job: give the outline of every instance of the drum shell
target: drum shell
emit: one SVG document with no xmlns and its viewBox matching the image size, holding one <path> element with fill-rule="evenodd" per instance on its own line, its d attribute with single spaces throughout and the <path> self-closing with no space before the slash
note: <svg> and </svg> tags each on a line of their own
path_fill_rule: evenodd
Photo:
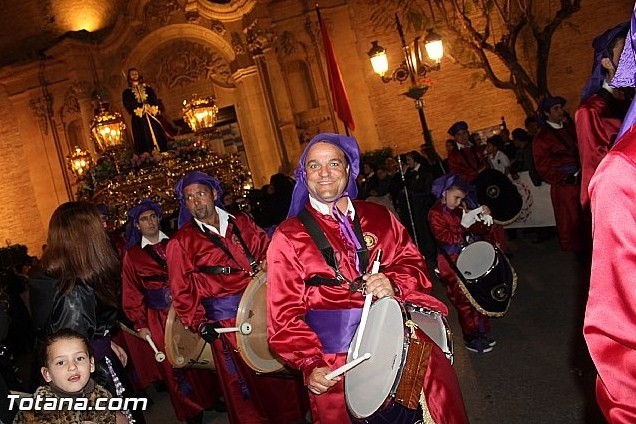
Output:
<svg viewBox="0 0 636 424">
<path fill-rule="evenodd" d="M 247 322 L 250 326 L 250 331 L 248 335 L 241 331 L 236 333 L 238 352 L 247 365 L 258 373 L 273 373 L 285 370 L 284 365 L 269 348 L 267 339 L 266 280 L 266 273 L 260 270 L 251 281 L 244 292 L 238 307 L 236 324 L 239 328 Z"/>
<path fill-rule="evenodd" d="M 469 301 L 479 312 L 490 317 L 502 317 L 508 310 L 512 297 L 516 291 L 517 281 L 517 276 L 513 268 L 508 260 L 501 250 L 492 245 L 495 253 L 493 262 L 484 272 L 473 278 L 468 278 L 464 275 L 458 275 L 459 285 Z M 458 258 L 458 261 L 464 251 L 469 245 L 463 249 Z M 489 243 L 482 241 L 477 243 Z M 462 273 L 459 269 L 455 271 Z"/>
<path fill-rule="evenodd" d="M 176 368 L 193 368 L 216 369 L 214 362 L 210 345 L 197 334 L 185 328 L 176 313 L 173 307 L 171 306 L 167 317 L 164 337 L 166 356 L 169 362 Z"/>
<path fill-rule="evenodd" d="M 523 200 L 517 188 L 507 176 L 496 170 L 492 169 L 488 169 L 481 172 L 475 179 L 473 183 L 476 189 L 477 200 L 479 204 L 488 206 L 494 221 L 502 225 L 506 225 L 515 221 L 518 217 L 522 210 L 523 204 Z"/>
</svg>

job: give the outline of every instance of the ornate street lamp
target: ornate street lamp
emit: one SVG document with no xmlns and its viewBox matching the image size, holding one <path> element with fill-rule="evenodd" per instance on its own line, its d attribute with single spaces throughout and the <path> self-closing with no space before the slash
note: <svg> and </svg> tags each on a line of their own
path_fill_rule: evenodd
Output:
<svg viewBox="0 0 636 424">
<path fill-rule="evenodd" d="M 203 98 L 199 97 L 195 94 L 193 94 L 190 101 L 184 100 L 182 109 L 184 122 L 185 121 L 195 133 L 200 133 L 208 131 L 214 128 L 218 112 L 218 108 L 213 97 L 207 97 Z"/>
<path fill-rule="evenodd" d="M 377 41 L 372 41 L 372 46 L 368 53 L 374 72 L 378 74 L 385 83 L 396 81 L 402 83 L 409 80 L 411 86 L 404 94 L 415 101 L 415 106 L 418 111 L 424 139 L 424 147 L 430 159 L 436 161 L 443 170 L 441 159 L 435 150 L 424 112 L 424 106 L 422 98 L 430 86 L 430 79 L 425 76 L 430 71 L 440 69 L 440 62 L 443 55 L 443 44 L 440 36 L 430 29 L 422 43 L 422 38 L 417 36 L 410 45 L 406 43 L 402 26 L 396 13 L 395 18 L 397 28 L 401 41 L 404 58 L 403 62 L 388 76 L 389 66 L 385 48 L 379 45 Z M 433 64 L 428 63 L 427 58 L 431 60 Z"/>
<path fill-rule="evenodd" d="M 80 179 L 86 175 L 90 169 L 92 165 L 92 158 L 90 154 L 87 150 L 83 150 L 76 146 L 73 150 L 67 157 L 69 169 L 73 172 L 78 179 Z"/>
<path fill-rule="evenodd" d="M 108 105 L 99 99 L 99 110 L 90 124 L 90 128 L 91 136 L 95 144 L 97 151 L 101 153 L 110 148 L 122 146 L 125 140 L 126 126 L 120 113 L 116 112 L 109 112 Z"/>
</svg>

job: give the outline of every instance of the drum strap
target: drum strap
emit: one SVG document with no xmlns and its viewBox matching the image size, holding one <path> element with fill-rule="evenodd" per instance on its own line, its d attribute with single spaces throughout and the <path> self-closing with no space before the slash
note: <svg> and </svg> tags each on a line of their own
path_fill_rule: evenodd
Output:
<svg viewBox="0 0 636 424">
<path fill-rule="evenodd" d="M 148 255 L 164 269 L 167 269 L 167 264 L 165 259 L 161 257 L 153 247 L 153 245 L 146 245 L 146 246 L 142 248 Z"/>
<path fill-rule="evenodd" d="M 338 276 L 340 273 L 335 257 L 333 248 L 327 239 L 323 231 L 318 224 L 315 219 L 307 209 L 303 207 L 298 216 L 321 253 L 328 266 L 332 268 Z M 363 236 L 358 213 L 356 212 L 353 220 L 354 226 L 354 230 L 356 237 L 360 243 L 361 249 L 356 251 L 360 265 L 360 269 L 366 272 L 369 262 L 369 252 L 366 246 Z"/>
<path fill-rule="evenodd" d="M 245 243 L 241 235 L 235 220 L 230 218 L 229 222 L 232 228 L 232 232 L 235 236 L 240 245 L 243 250 L 250 265 L 252 273 L 255 273 L 258 269 L 258 264 Z M 201 227 L 195 222 L 193 217 L 192 222 L 193 227 L 202 231 L 204 235 L 218 247 L 232 260 L 238 264 L 238 262 L 218 235 L 211 233 L 205 226 Z M 218 273 L 221 274 L 225 274 L 225 272 L 210 272 L 210 274 Z M 215 268 L 213 267 L 205 267 L 208 268 Z M 220 268 L 227 268 L 225 267 L 217 267 Z"/>
</svg>

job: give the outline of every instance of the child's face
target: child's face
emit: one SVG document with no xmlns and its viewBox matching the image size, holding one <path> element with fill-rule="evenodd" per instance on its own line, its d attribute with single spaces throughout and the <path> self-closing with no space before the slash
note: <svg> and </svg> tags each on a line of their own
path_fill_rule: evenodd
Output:
<svg viewBox="0 0 636 424">
<path fill-rule="evenodd" d="M 486 145 L 485 152 L 490 155 L 497 153 L 497 148 L 494 144 L 490 143 L 487 143 Z"/>
<path fill-rule="evenodd" d="M 61 390 L 68 392 L 77 392 L 84 388 L 88 382 L 91 374 L 94 370 L 94 362 L 93 358 L 89 358 L 87 348 L 82 340 L 78 339 L 62 339 L 54 342 L 48 349 L 48 358 L 46 366 L 41 368 L 41 372 L 44 378 L 47 383 L 52 383 Z"/>
<path fill-rule="evenodd" d="M 456 188 L 451 188 L 453 189 L 448 190 L 442 198 L 443 203 L 445 204 L 448 209 L 453 210 L 460 206 L 462 202 L 466 196 L 465 192 L 461 190 Z"/>
</svg>

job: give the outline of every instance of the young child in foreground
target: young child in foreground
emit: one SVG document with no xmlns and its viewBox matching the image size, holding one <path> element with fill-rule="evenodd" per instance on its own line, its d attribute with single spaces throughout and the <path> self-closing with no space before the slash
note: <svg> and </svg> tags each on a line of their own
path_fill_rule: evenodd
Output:
<svg viewBox="0 0 636 424">
<path fill-rule="evenodd" d="M 41 410 L 19 411 L 14 420 L 14 424 L 40 423 L 53 424 L 71 423 L 92 424 L 128 424 L 128 420 L 119 412 L 102 410 L 94 411 L 97 398 L 111 398 L 111 394 L 101 386 L 95 383 L 91 376 L 95 368 L 94 361 L 88 340 L 82 335 L 70 329 L 61 329 L 49 337 L 45 343 L 41 352 L 43 365 L 41 372 L 44 379 L 48 384 L 38 387 L 32 397 L 42 397 L 42 409 L 49 403 L 48 399 L 56 398 L 59 402 L 59 398 L 86 399 L 86 410 L 69 410 L 67 402 L 61 410 Z M 107 406 L 102 400 L 101 405 Z"/>
</svg>

